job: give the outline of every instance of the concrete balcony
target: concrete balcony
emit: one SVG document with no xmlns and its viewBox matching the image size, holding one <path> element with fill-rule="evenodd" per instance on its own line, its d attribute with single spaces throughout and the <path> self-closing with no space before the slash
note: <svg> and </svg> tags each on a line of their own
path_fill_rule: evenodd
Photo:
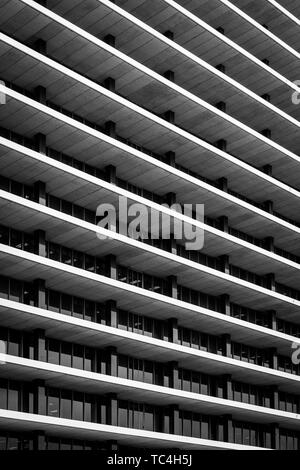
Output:
<svg viewBox="0 0 300 470">
<path fill-rule="evenodd" d="M 210 440 L 167 434 L 136 429 L 119 427 L 66 419 L 4 410 L 0 410 L 0 426 L 8 430 L 12 429 L 15 431 L 26 431 L 35 430 L 46 431 L 48 435 L 52 435 L 77 439 L 98 440 L 117 440 L 120 445 L 148 448 L 170 448 L 175 447 L 179 449 L 190 450 L 208 449 L 215 450 L 227 449 L 234 450 L 267 450 L 263 448 Z"/>
<path fill-rule="evenodd" d="M 77 369 L 49 363 L 31 360 L 4 354 L 0 354 L 1 366 L 1 378 L 8 378 L 14 376 L 14 380 L 30 382 L 37 379 L 44 380 L 46 385 L 51 387 L 74 390 L 99 395 L 110 393 L 116 393 L 119 399 L 145 403 L 154 405 L 167 406 L 173 405 L 175 400 L 181 409 L 198 413 L 202 413 L 214 416 L 230 414 L 233 419 L 271 425 L 275 422 L 287 429 L 299 429 L 300 422 L 300 415 L 260 406 L 252 405 L 236 401 L 218 398 L 211 396 L 188 392 L 142 382 Z"/>
<path fill-rule="evenodd" d="M 141 157 L 148 167 L 150 162 L 154 163 L 155 169 L 150 163 L 151 171 L 147 176 L 147 181 L 152 185 L 145 187 L 159 194 L 166 192 L 166 184 L 159 166 L 170 172 L 172 167 L 161 163 L 142 152 L 135 150 L 128 145 L 99 131 L 36 101 L 6 87 L 0 86 L 1 90 L 6 94 L 7 102 L 3 109 L 1 123 L 10 129 L 26 136 L 32 136 L 32 128 L 47 135 L 48 145 L 57 150 L 81 159 L 84 154 L 87 163 L 99 165 L 100 157 L 104 166 L 112 164 L 118 167 L 118 176 L 126 179 L 131 175 L 130 182 L 142 186 L 146 175 L 141 166 L 135 164 L 131 169 L 128 165 L 129 159 L 122 159 L 122 154 Z M 299 227 L 230 195 L 225 192 L 194 179 L 203 189 L 199 198 L 195 199 L 206 205 L 206 214 L 215 217 L 227 215 L 230 217 L 231 225 L 254 236 L 264 238 L 269 230 L 269 235 L 276 234 L 276 244 L 290 247 L 291 252 L 293 252 L 299 231 Z M 186 197 L 181 198 L 179 190 L 182 183 L 177 177 L 174 189 L 179 196 L 178 200 L 182 203 L 190 202 L 193 195 L 190 191 Z M 239 213 L 236 205 L 234 217 L 232 213 L 232 200 L 239 204 Z M 207 189 L 218 196 L 218 201 L 216 205 Z M 179 171 L 178 176 L 185 176 L 186 180 L 193 181 L 189 175 Z M 251 215 L 245 217 L 245 208 L 251 210 Z M 145 127 L 146 132 L 151 136 L 151 131 Z M 230 203 L 224 207 L 225 199 Z M 139 177 L 132 181 L 132 175 Z M 157 171 L 157 180 L 154 176 Z"/>
<path fill-rule="evenodd" d="M 297 39 L 297 35 L 299 34 L 299 27 L 300 23 L 299 16 L 299 5 L 297 0 L 283 0 L 279 2 L 275 0 L 268 0 L 259 7 L 255 1 L 251 0 L 232 0 L 233 5 L 239 8 L 252 19 L 262 25 L 267 23 L 270 32 L 274 33 L 278 38 L 282 40 L 288 45 L 299 51 L 299 47 Z"/>
<path fill-rule="evenodd" d="M 200 371 L 212 375 L 219 375 L 230 374 L 233 380 L 263 386 L 270 386 L 277 384 L 281 391 L 299 394 L 300 376 L 287 373 L 261 366 L 184 346 L 116 328 L 87 321 L 65 315 L 10 301 L 0 298 L 0 304 L 1 324 L 5 327 L 9 327 L 29 332 L 37 328 L 41 328 L 45 330 L 48 337 L 54 337 L 59 340 L 73 341 L 91 347 L 105 348 L 107 346 L 115 346 L 119 353 L 133 356 L 137 354 L 140 358 L 161 362 L 167 362 L 176 361 L 183 368 Z M 264 334 L 258 326 L 255 335 L 256 341 L 263 340 L 265 345 L 276 344 L 276 339 Z M 154 303 L 152 311 L 159 313 Z M 248 329 L 248 338 L 252 337 Z"/>
<path fill-rule="evenodd" d="M 178 220 L 183 220 L 193 228 L 194 221 L 188 217 L 181 218 L 176 212 L 168 210 L 148 199 L 135 195 L 130 192 L 89 174 L 41 154 L 14 142 L 0 137 L 0 170 L 2 175 L 24 181 L 26 184 L 33 185 L 43 174 L 43 181 L 46 185 L 47 192 L 82 206 L 96 211 L 98 205 L 104 201 L 109 202 L 118 207 L 118 197 L 127 197 L 129 205 L 139 201 L 151 210 L 160 212 L 169 215 Z M 209 225 L 200 223 L 196 225 L 205 232 L 204 252 L 216 257 L 226 253 L 230 256 L 230 262 L 235 265 L 240 265 L 249 271 L 253 271 L 262 275 L 273 271 L 278 282 L 286 282 L 291 286 L 297 288 L 299 284 L 298 274 L 299 264 L 284 257 L 228 234 Z M 18 220 L 13 220 L 13 224 L 17 223 L 20 229 L 26 229 L 22 225 L 18 224 Z M 13 201 L 15 197 L 7 195 L 4 197 Z M 26 205 L 26 201 L 20 200 L 19 204 Z M 74 185 L 78 188 L 75 193 L 72 189 Z M 38 211 L 44 210 L 42 207 L 36 206 Z M 241 260 L 241 250 L 245 252 Z M 81 186 L 83 188 L 82 192 L 78 190 Z M 177 240 L 180 245 L 182 240 Z"/>
<path fill-rule="evenodd" d="M 266 92 L 265 87 L 268 83 L 269 90 L 274 89 L 274 99 L 278 106 L 295 114 L 290 102 L 284 102 L 283 96 L 285 85 L 279 92 L 279 96 L 275 97 L 275 90 L 272 85 L 274 78 L 283 84 L 293 87 L 293 80 L 297 80 L 297 63 L 295 56 L 296 50 L 292 55 L 289 46 L 288 51 L 272 39 L 264 37 L 257 45 L 255 40 L 258 35 L 262 39 L 262 32 L 258 31 L 253 35 L 253 26 L 249 34 L 248 42 L 256 44 L 254 50 L 256 54 L 252 54 L 248 44 L 242 47 L 228 36 L 217 31 L 216 27 L 222 27 L 222 23 L 213 28 L 203 18 L 213 11 L 212 16 L 218 15 L 214 6 L 218 6 L 219 11 L 225 6 L 219 1 L 215 0 L 209 8 L 205 8 L 204 2 L 188 1 L 158 0 L 149 7 L 146 2 L 141 3 L 137 1 L 117 0 L 117 6 L 109 7 L 115 11 L 120 6 L 149 26 L 162 33 L 170 30 L 174 35 L 174 42 L 213 65 L 221 63 L 227 66 L 228 74 L 237 81 L 243 84 L 260 95 Z M 56 0 L 50 0 L 50 5 L 55 4 L 55 10 L 66 15 L 70 15 L 70 5 L 67 0 L 60 6 Z M 132 44 L 124 45 L 124 52 L 132 54 L 138 60 L 142 60 L 139 49 Z M 84 22 L 94 23 L 84 11 L 79 12 L 81 5 L 78 5 L 76 21 Z M 109 6 L 109 0 L 97 0 L 105 5 Z M 113 30 L 110 24 L 110 34 L 117 34 L 117 29 Z M 270 66 L 264 63 L 263 59 L 269 59 Z M 95 6 L 92 14 L 96 14 L 96 6 Z M 241 31 L 250 30 L 249 26 Z M 264 46 L 266 42 L 268 46 L 265 51 Z M 149 59 L 145 55 L 144 60 Z M 81 17 L 86 17 L 83 21 Z"/>
<path fill-rule="evenodd" d="M 227 0 L 213 0 L 208 11 L 203 0 L 198 1 L 190 0 L 180 0 L 177 2 L 214 28 L 223 27 L 226 36 L 237 44 L 256 57 L 261 57 L 263 52 L 270 59 L 271 67 L 292 80 L 297 80 L 294 74 L 297 70 L 292 68 L 300 57 L 296 38 L 299 33 L 299 29 L 294 21 L 289 17 L 279 12 L 272 4 L 267 1 L 261 5 L 255 2 L 235 0 L 231 1 Z M 281 34 L 276 34 L 282 32 L 283 28 L 286 31 L 285 38 L 281 38 Z M 280 17 L 280 30 L 278 27 L 279 15 Z"/>
<path fill-rule="evenodd" d="M 43 9 L 43 17 L 37 13 L 42 7 L 38 4 L 31 2 L 36 5 L 37 11 L 23 5 L 23 10 L 28 23 L 28 15 L 32 18 L 30 22 L 36 37 L 40 36 L 48 40 L 48 53 L 64 63 L 88 75 L 96 81 L 104 81 L 107 77 L 118 73 L 117 88 L 119 93 L 138 103 L 143 102 L 144 107 L 149 107 L 156 113 L 161 114 L 168 110 L 171 103 L 175 110 L 179 109 L 181 114 L 177 116 L 178 124 L 185 121 L 192 132 L 203 134 L 203 138 L 214 142 L 222 138 L 226 139 L 226 131 L 228 136 L 232 137 L 230 121 L 236 119 L 235 125 L 247 124 L 256 131 L 256 138 L 264 140 L 260 133 L 266 126 L 266 121 L 272 130 L 275 142 L 296 152 L 298 148 L 297 141 L 297 130 L 298 122 L 255 94 L 247 95 L 243 106 L 241 106 L 240 93 L 247 91 L 241 89 L 238 83 L 226 85 L 224 81 L 227 77 L 212 67 L 208 70 L 199 69 L 199 65 L 195 64 L 197 70 L 188 76 L 194 76 L 197 81 L 197 91 L 191 90 L 201 97 L 205 97 L 205 101 L 198 99 L 204 105 L 211 106 L 211 109 L 203 109 L 200 122 L 199 109 L 195 120 L 189 110 L 191 105 L 195 106 L 193 99 L 197 101 L 197 97 L 192 95 L 188 101 L 188 106 L 182 107 L 182 94 L 188 94 L 180 87 L 189 88 L 176 79 L 177 85 L 161 76 L 167 70 L 158 70 L 159 74 L 155 73 L 157 69 L 156 65 L 148 64 L 151 69 L 145 69 L 142 65 L 99 40 L 96 36 L 92 36 L 49 10 Z M 175 43 L 160 35 L 161 39 L 156 39 L 157 45 L 152 45 L 152 50 L 159 51 L 159 58 L 162 54 L 161 45 L 169 51 Z M 214 106 L 219 100 L 228 103 L 228 114 L 218 111 Z M 24 37 L 21 33 L 21 22 L 15 34 L 23 42 L 32 43 L 32 35 Z M 240 136 L 238 145 L 233 145 L 229 138 L 230 152 L 238 155 L 242 143 Z M 77 59 L 84 49 L 84 56 L 89 57 L 89 63 Z M 294 106 L 291 101 L 291 95 L 294 89 L 288 91 L 289 95 L 285 97 L 285 102 L 290 102 L 293 110 Z M 58 45 L 57 33 L 54 38 L 52 30 L 56 32 L 57 26 L 60 30 L 60 40 Z M 187 77 L 186 57 L 182 76 Z M 203 89 L 203 93 L 199 92 L 199 75 Z M 91 67 L 91 63 L 101 63 L 101 67 Z M 75 41 L 69 41 L 69 34 L 74 36 Z M 244 152 L 249 153 L 249 146 L 245 145 Z M 45 28 L 49 29 L 48 36 L 43 33 Z M 215 126 L 211 119 L 221 122 Z M 263 166 L 260 158 L 257 162 L 258 166 Z M 99 22 L 97 22 L 97 33 L 99 37 Z M 120 17 L 114 20 L 120 25 Z M 21 17 L 17 17 L 15 21 L 22 21 Z M 148 47 L 151 42 L 151 38 L 147 40 Z M 284 166 L 280 170 L 283 177 Z M 61 48 L 64 37 L 66 42 Z M 270 146 L 273 142 L 268 139 Z M 171 44 L 164 44 L 164 40 Z M 249 116 L 253 119 L 249 123 Z M 290 134 L 295 137 L 289 139 Z M 107 7 L 105 13 L 107 19 Z M 162 63 L 166 66 L 166 60 Z M 290 85 L 297 89 L 296 85 Z M 278 89 L 274 94 L 278 95 Z M 210 132 L 213 126 L 214 132 Z M 109 5 L 115 6 L 108 1 Z M 179 91 L 180 97 L 176 96 Z"/>
</svg>

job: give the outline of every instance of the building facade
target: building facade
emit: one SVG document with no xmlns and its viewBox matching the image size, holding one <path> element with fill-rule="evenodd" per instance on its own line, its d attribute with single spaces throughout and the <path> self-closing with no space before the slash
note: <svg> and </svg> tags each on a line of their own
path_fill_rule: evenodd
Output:
<svg viewBox="0 0 300 470">
<path fill-rule="evenodd" d="M 0 369 L 0 450 L 9 449 L 217 449 L 300 449 L 300 370 L 297 347 L 300 335 L 300 209 L 299 175 L 300 124 L 299 7 L 297 0 L 212 0 L 114 0 L 0 0 Z M 204 232 L 204 248 L 191 251 L 172 233 L 169 239 L 135 239 L 120 232 L 119 212 L 115 226 L 99 227 L 99 204 L 118 206 L 120 198 L 180 222 Z M 204 220 L 199 222 L 194 212 L 185 217 L 165 204 L 204 204 Z"/>
</svg>

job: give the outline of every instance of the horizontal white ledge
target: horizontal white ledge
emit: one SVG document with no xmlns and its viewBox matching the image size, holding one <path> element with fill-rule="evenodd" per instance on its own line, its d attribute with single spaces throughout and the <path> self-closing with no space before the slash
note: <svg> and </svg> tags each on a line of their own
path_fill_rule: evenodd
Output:
<svg viewBox="0 0 300 470">
<path fill-rule="evenodd" d="M 272 146 L 278 145 L 269 139 L 233 118 L 181 87 L 172 82 L 125 54 L 107 44 L 84 30 L 44 7 L 31 0 L 20 0 L 65 27 L 92 43 L 109 52 L 113 55 L 170 88 L 207 108 L 207 109 L 231 123 L 250 133 L 262 141 Z M 116 6 L 109 0 L 97 0 L 99 1 L 155 37 L 169 45 L 171 47 L 208 70 L 212 73 L 257 101 L 258 102 L 298 127 L 300 123 L 294 118 L 280 109 L 260 97 L 255 93 L 219 71 L 217 69 L 187 50 L 158 32 L 121 8 Z M 282 77 L 285 84 L 300 92 L 300 88 L 295 84 Z M 271 69 L 263 64 L 264 68 Z M 219 35 L 222 39 L 224 35 Z M 258 64 L 261 61 L 257 60 Z"/>
<path fill-rule="evenodd" d="M 241 450 L 271 450 L 264 448 L 223 442 L 206 439 L 188 437 L 178 435 L 141 430 L 142 429 L 127 428 L 74 420 L 59 418 L 0 409 L 0 423 L 9 424 L 11 428 L 23 426 L 24 431 L 27 427 L 31 429 L 47 430 L 51 429 L 52 433 L 55 429 L 62 434 L 65 430 L 69 435 L 73 430 L 78 435 L 82 436 L 83 439 L 89 436 L 94 439 L 112 439 L 117 440 L 122 444 L 124 438 L 126 445 L 131 445 L 136 447 L 136 443 L 144 443 L 148 446 L 170 447 L 171 445 L 182 448 L 197 449 L 201 448 Z"/>
<path fill-rule="evenodd" d="M 176 307 L 182 309 L 198 314 L 204 313 L 211 316 L 225 320 L 224 315 L 226 320 L 236 324 L 247 325 L 248 329 L 257 325 L 242 321 L 226 315 L 208 310 L 190 303 L 185 302 L 168 296 L 151 291 L 129 284 L 98 274 L 91 273 L 82 269 L 67 265 L 63 263 L 46 258 L 1 244 L 0 245 L 0 253 L 9 255 L 25 261 L 29 261 L 38 265 L 59 271 L 67 274 L 71 274 L 79 278 L 82 278 L 93 281 L 105 286 L 115 288 L 119 291 L 128 292 L 147 299 L 154 300 L 163 304 Z M 283 296 L 277 293 L 276 297 L 282 297 L 289 303 L 299 305 L 300 302 Z M 262 331 L 267 333 L 269 329 L 262 327 Z M 262 370 L 270 372 L 271 369 L 263 367 Z M 287 374 L 288 378 L 292 374 Z M 270 335 L 273 330 L 270 329 Z M 263 366 L 254 366 L 260 368 Z M 300 377 L 296 380 L 300 381 Z M 275 373 L 279 372 L 274 370 Z M 247 364 L 251 367 L 251 364 Z M 212 355 L 213 357 L 217 355 Z"/>
<path fill-rule="evenodd" d="M 300 59 L 300 55 L 297 51 L 282 40 L 276 35 L 259 24 L 256 20 L 247 14 L 242 10 L 233 4 L 228 0 L 220 0 L 220 2 L 227 6 L 227 7 L 233 11 L 261 32 L 267 36 L 287 51 L 291 54 L 298 59 Z M 297 20 L 293 15 L 290 15 L 289 18 L 292 19 Z M 282 14 L 287 11 L 282 7 Z M 300 23 L 298 20 L 298 26 Z"/>
<path fill-rule="evenodd" d="M 160 256 L 196 270 L 226 281 L 230 282 L 238 286 L 279 300 L 300 308 L 300 301 L 295 299 L 236 277 L 206 266 L 173 254 L 158 248 L 153 247 L 125 236 L 86 222 L 58 211 L 54 210 L 17 196 L 10 197 L 10 193 L 0 190 L 0 198 L 16 202 L 54 217 L 94 232 L 97 234 L 103 235 L 151 253 L 155 256 Z M 68 267 L 77 270 L 76 274 L 84 275 L 87 271 L 70 266 Z M 17 250 L 17 252 L 24 253 L 26 257 L 37 256 L 22 250 Z M 12 247 L 6 245 L 0 244 L 0 252 Z M 137 287 L 138 293 L 144 295 L 141 293 L 148 290 Z M 47 262 L 52 260 L 45 258 L 38 257 L 39 261 L 44 260 Z M 114 281 L 123 286 L 128 284 L 118 281 Z M 102 281 L 106 276 L 95 275 L 100 277 Z M 157 294 L 163 297 L 168 299 L 168 296 Z M 59 265 L 67 266 L 62 263 L 59 263 Z M 96 277 L 97 281 L 100 278 Z M 42 210 L 43 206 L 45 210 Z"/>
<path fill-rule="evenodd" d="M 280 11 L 286 16 L 294 22 L 299 26 L 300 26 L 300 20 L 289 11 L 280 4 L 275 0 L 267 0 L 267 2 L 274 6 L 276 8 Z"/>
<path fill-rule="evenodd" d="M 158 404 L 160 396 L 172 397 L 187 400 L 180 402 L 183 406 L 192 401 L 197 407 L 197 403 L 215 405 L 219 407 L 224 407 L 226 413 L 226 407 L 230 407 L 240 411 L 244 411 L 253 413 L 253 419 L 256 413 L 262 417 L 274 417 L 290 420 L 296 423 L 300 420 L 300 415 L 296 413 L 288 412 L 275 409 L 217 397 L 209 395 L 200 394 L 148 383 L 140 381 L 132 380 L 104 374 L 69 367 L 46 362 L 38 361 L 16 356 L 0 353 L 0 364 L 3 362 L 5 366 L 14 365 L 19 366 L 28 371 L 38 371 L 49 372 L 52 374 L 46 377 L 52 382 L 58 375 L 59 378 L 68 377 L 80 380 L 80 385 L 85 380 L 92 382 L 95 386 L 99 385 L 97 393 L 101 393 L 101 384 L 121 386 L 124 391 L 137 390 L 142 393 L 151 392 L 151 397 L 156 396 Z M 88 392 L 89 386 L 88 384 L 84 387 Z M 122 391 L 117 394 L 122 398 Z M 14 377 L 18 380 L 18 375 Z M 64 388 L 60 385 L 59 388 Z"/>
<path fill-rule="evenodd" d="M 289 80 L 269 66 L 264 63 L 249 52 L 210 26 L 198 17 L 183 7 L 173 0 L 162 0 L 171 6 L 188 18 L 208 31 L 222 41 L 226 43 L 231 47 L 236 50 L 248 59 L 288 86 L 299 92 L 300 90 L 298 86 Z M 109 0 L 97 0 L 99 1 L 108 3 Z"/>
<path fill-rule="evenodd" d="M 192 355 L 197 354 L 197 350 L 193 348 L 177 345 L 172 346 L 172 343 L 139 334 L 108 326 L 91 322 L 48 310 L 1 298 L 0 299 L 0 306 L 13 310 L 20 310 L 37 317 L 48 318 L 63 323 L 74 325 L 88 329 L 106 333 L 124 338 L 130 338 L 139 342 L 144 342 L 165 348 L 183 348 L 182 351 L 186 354 Z M 227 324 L 233 327 L 237 326 L 253 335 L 259 333 L 261 337 L 265 336 L 276 339 L 280 342 L 290 345 L 294 342 L 300 345 L 300 339 L 296 337 L 243 320 L 195 305 L 196 313 L 205 317 L 214 319 L 221 323 Z"/>
<path fill-rule="evenodd" d="M 171 217 L 185 222 L 190 226 L 195 226 L 213 235 L 252 251 L 268 258 L 282 263 L 294 269 L 300 269 L 300 265 L 295 262 L 243 240 L 196 220 L 182 215 L 176 212 L 147 199 L 132 193 L 124 189 L 100 179 L 68 165 L 55 160 L 9 140 L 0 137 L 0 144 L 10 149 L 17 151 L 30 158 L 70 175 L 75 176 L 85 181 L 118 195 L 142 204 L 154 210 L 167 215 Z M 69 221 L 73 224 L 82 227 L 94 232 L 102 234 L 101 227 L 84 221 L 26 199 L 8 192 L 0 190 L 0 198 L 14 202 L 19 205 L 47 214 L 65 221 Z M 106 231 L 105 236 L 109 233 L 109 237 L 140 248 L 146 251 L 159 250 L 152 253 L 167 253 L 167 252 L 141 242 L 111 231 Z M 190 261 L 182 257 L 173 255 L 169 252 L 167 256 L 174 256 L 184 263 Z M 197 265 L 200 263 L 193 263 Z"/>
<path fill-rule="evenodd" d="M 159 125 L 172 131 L 189 140 L 194 136 L 187 131 L 180 128 L 173 124 L 169 123 L 164 119 L 124 98 L 74 71 L 43 55 L 2 33 L 0 33 L 0 41 L 13 47 L 68 77 L 69 77 L 100 94 L 105 96 L 117 103 L 154 122 Z M 148 74 L 183 96 L 209 111 L 215 115 L 241 130 L 248 133 L 253 137 L 290 157 L 300 162 L 300 157 L 259 133 L 226 113 L 219 110 L 205 101 L 168 80 L 163 78 L 149 69 Z M 300 128 L 300 121 L 288 116 L 284 117 L 297 127 Z M 198 138 L 201 143 L 202 139 Z"/>
<path fill-rule="evenodd" d="M 120 141 L 90 127 L 30 98 L 11 89 L 0 83 L 0 91 L 10 97 L 28 106 L 56 119 L 93 137 L 109 144 L 139 158 L 157 167 L 165 170 L 170 173 L 176 174 L 181 178 L 194 183 L 221 197 L 239 205 L 282 226 L 287 229 L 300 234 L 300 228 L 251 204 L 210 185 L 181 171 L 174 169 L 169 165 L 160 162 L 156 159 L 121 142 Z M 234 163 L 239 162 L 239 166 L 247 170 L 251 168 L 251 172 L 260 177 L 263 173 L 242 162 L 223 151 L 214 151 L 217 149 L 210 144 L 206 144 L 197 138 L 193 138 L 193 142 L 221 156 Z M 282 184 L 275 179 L 269 177 L 263 179 L 268 179 L 271 183 L 276 182 L 276 185 L 284 189 L 288 188 L 288 191 L 299 197 L 299 192 L 296 190 L 293 192 L 289 186 Z M 145 199 L 135 195 L 135 199 L 140 202 L 146 204 Z M 194 219 L 186 218 L 186 222 L 190 223 Z M 197 221 L 195 220 L 192 225 L 197 226 Z"/>
</svg>

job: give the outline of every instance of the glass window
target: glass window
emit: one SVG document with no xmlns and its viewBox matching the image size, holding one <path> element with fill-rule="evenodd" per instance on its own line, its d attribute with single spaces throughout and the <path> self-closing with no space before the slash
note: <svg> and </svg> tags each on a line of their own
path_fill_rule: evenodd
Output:
<svg viewBox="0 0 300 470">
<path fill-rule="evenodd" d="M 62 343 L 61 346 L 61 364 L 62 366 L 71 367 L 72 363 L 72 345 L 68 343 Z"/>
<path fill-rule="evenodd" d="M 9 331 L 8 353 L 8 354 L 18 356 L 20 355 L 21 343 L 21 339 L 22 337 L 20 333 L 18 332 L 13 331 Z"/>
<path fill-rule="evenodd" d="M 58 341 L 51 339 L 47 341 L 48 345 L 48 362 L 55 364 L 60 364 L 60 345 L 59 341 Z"/>
<path fill-rule="evenodd" d="M 128 417 L 127 406 L 125 405 L 119 404 L 118 413 L 118 426 L 123 427 L 128 427 Z"/>
<path fill-rule="evenodd" d="M 79 393 L 74 393 L 73 403 L 72 418 L 72 419 L 77 420 L 83 420 L 84 416 L 83 411 L 84 413 L 84 401 L 83 394 Z"/>
<path fill-rule="evenodd" d="M 7 450 L 18 450 L 19 448 L 19 439 L 15 437 L 8 437 L 7 442 Z"/>
<path fill-rule="evenodd" d="M 62 314 L 71 315 L 72 311 L 72 296 L 64 294 L 62 294 L 61 297 L 61 312 Z"/>
<path fill-rule="evenodd" d="M 73 348 L 73 367 L 79 369 L 83 369 L 84 361 L 84 347 L 79 345 L 74 345 Z"/>
<path fill-rule="evenodd" d="M 70 419 L 72 418 L 71 407 L 72 409 L 72 396 L 71 392 L 64 391 L 61 393 L 60 408 L 60 416 L 61 418 Z"/>
<path fill-rule="evenodd" d="M 0 408 L 3 409 L 7 409 L 7 393 L 8 395 L 7 388 L 8 386 L 7 381 L 1 380 L 0 381 Z"/>
<path fill-rule="evenodd" d="M 61 251 L 61 260 L 64 264 L 71 265 L 72 265 L 72 250 L 67 248 L 63 247 Z"/>
<path fill-rule="evenodd" d="M 74 317 L 80 318 L 83 319 L 84 311 L 84 300 L 80 298 L 76 297 L 74 297 L 73 300 L 73 313 Z"/>
<path fill-rule="evenodd" d="M 18 386 L 16 385 L 10 385 L 8 392 L 8 409 L 14 411 L 20 411 L 20 390 Z"/>
<path fill-rule="evenodd" d="M 58 312 L 60 311 L 60 294 L 57 292 L 49 290 L 49 309 L 53 311 Z"/>
<path fill-rule="evenodd" d="M 85 303 L 85 310 L 84 319 L 88 321 L 95 321 L 95 303 L 91 301 L 86 300 Z"/>
<path fill-rule="evenodd" d="M 47 415 L 52 416 L 59 417 L 59 393 L 55 390 L 49 390 L 47 402 Z"/>
<path fill-rule="evenodd" d="M 0 276 L 0 297 L 6 299 L 8 299 L 9 289 L 9 284 L 8 279 L 4 278 L 5 277 Z"/>
<path fill-rule="evenodd" d="M 10 246 L 15 247 L 13 248 L 21 249 L 23 248 L 22 243 L 22 233 L 20 232 L 15 230 L 11 230 L 10 237 Z"/>
<path fill-rule="evenodd" d="M 85 396 L 84 411 L 84 421 L 92 422 L 92 413 L 93 403 L 92 399 L 87 396 Z"/>
<path fill-rule="evenodd" d="M 49 243 L 48 248 L 48 257 L 56 261 L 60 261 L 60 247 L 57 245 L 53 243 Z"/>
<path fill-rule="evenodd" d="M 84 267 L 84 257 L 83 253 L 76 251 L 74 251 L 73 254 L 73 265 L 78 268 L 83 269 Z"/>
<path fill-rule="evenodd" d="M 118 377 L 124 378 L 127 379 L 128 377 L 128 360 L 126 356 L 120 355 L 119 354 L 118 363 Z"/>
</svg>

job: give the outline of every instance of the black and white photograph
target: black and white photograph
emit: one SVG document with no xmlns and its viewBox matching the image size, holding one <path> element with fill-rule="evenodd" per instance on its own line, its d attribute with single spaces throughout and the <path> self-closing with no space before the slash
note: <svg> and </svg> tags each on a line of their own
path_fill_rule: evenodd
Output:
<svg viewBox="0 0 300 470">
<path fill-rule="evenodd" d="M 243 461 L 268 455 L 284 459 L 300 446 L 300 0 L 0 0 L 0 459 L 11 464 L 18 455 L 23 469 L 37 458 L 44 465 L 54 457 L 70 459 L 68 466 L 82 458 L 82 464 L 97 469 L 200 468 L 206 458 L 211 459 L 206 468 L 214 468 L 213 459 L 220 458 L 225 469 L 230 458 Z"/>
</svg>

